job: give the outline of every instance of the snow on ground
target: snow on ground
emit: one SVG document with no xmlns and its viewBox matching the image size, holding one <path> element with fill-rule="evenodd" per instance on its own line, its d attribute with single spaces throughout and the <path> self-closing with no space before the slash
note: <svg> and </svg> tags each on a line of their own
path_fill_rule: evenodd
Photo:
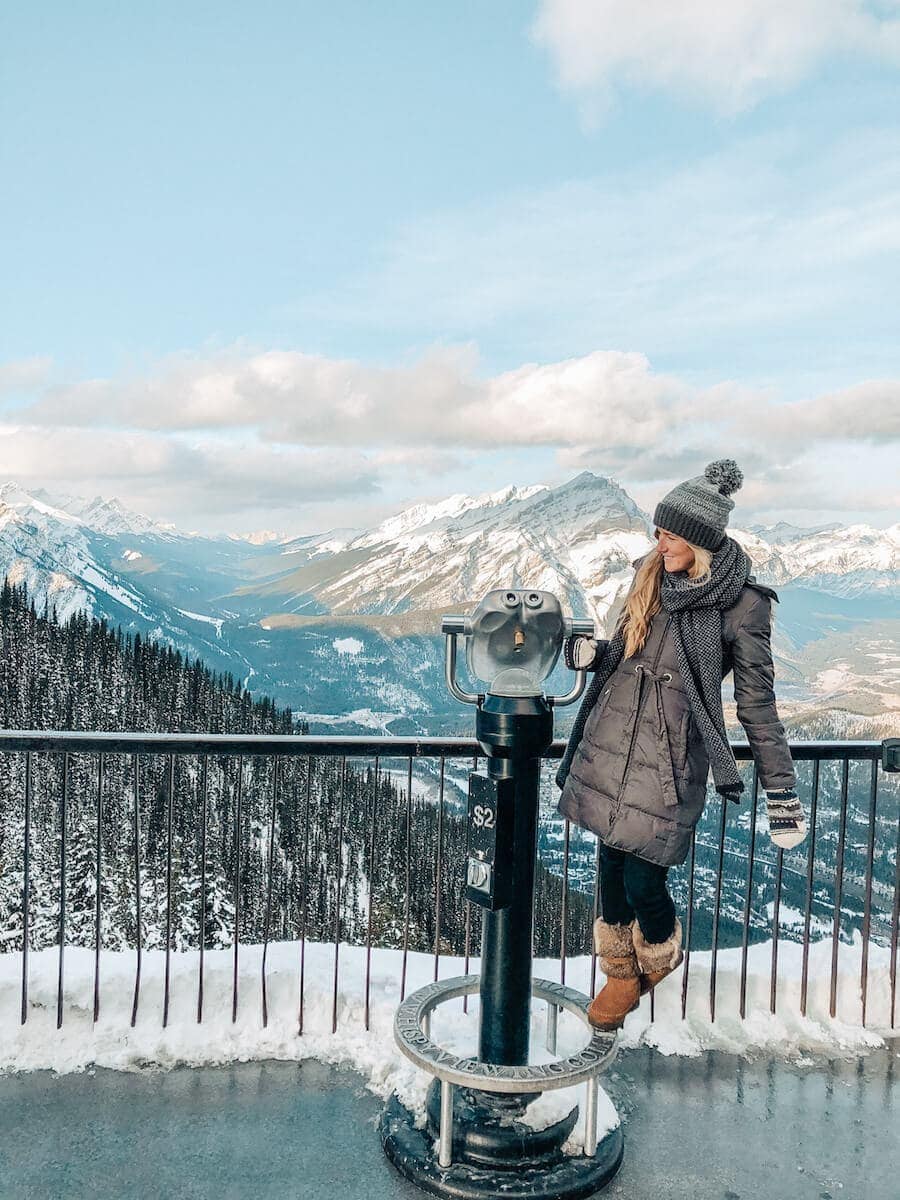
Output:
<svg viewBox="0 0 900 1200">
<path fill-rule="evenodd" d="M 781 902 L 779 909 L 779 927 L 781 931 L 793 930 L 802 931 L 805 925 L 806 914 Z M 811 936 L 824 938 L 830 934 L 832 927 L 832 920 L 811 916 L 810 921 Z M 773 900 L 766 905 L 766 912 L 770 922 L 774 921 L 774 913 L 775 905 Z"/>
<path fill-rule="evenodd" d="M 352 637 L 334 639 L 332 643 L 333 648 L 337 653 L 354 656 L 360 654 L 364 648 L 363 644 L 359 639 Z"/>
<path fill-rule="evenodd" d="M 142 610 L 137 596 L 124 588 L 99 571 L 92 564 L 88 563 L 82 566 L 80 572 L 81 577 L 85 583 L 107 593 L 112 598 L 125 607 L 142 615 Z"/>
<path fill-rule="evenodd" d="M 134 952 L 100 952 L 100 1019 L 93 1023 L 94 951 L 66 948 L 63 1024 L 56 1029 L 58 951 L 51 949 L 29 954 L 27 1022 L 20 1025 L 22 957 L 17 953 L 0 954 L 0 1070 L 50 1069 L 62 1073 L 98 1066 L 127 1070 L 195 1066 L 261 1059 L 298 1060 L 310 1058 L 359 1070 L 373 1092 L 385 1099 L 394 1091 L 422 1122 L 429 1077 L 415 1068 L 393 1045 L 392 1024 L 400 997 L 401 951 L 372 950 L 369 1030 L 365 1026 L 366 949 L 341 944 L 338 957 L 337 1033 L 331 1033 L 335 958 L 333 944 L 306 944 L 303 1034 L 298 1036 L 300 944 L 271 943 L 266 962 L 268 1025 L 263 1027 L 261 1012 L 261 946 L 240 946 L 237 1020 L 232 1021 L 232 950 L 205 953 L 202 1024 L 197 1022 L 199 951 L 171 953 L 169 1023 L 162 1027 L 165 952 L 144 951 L 137 1022 L 131 1026 L 135 960 Z M 709 1017 L 709 951 L 690 955 L 687 1017 L 681 1020 L 681 970 L 657 988 L 653 1023 L 647 998 L 627 1019 L 618 1041 L 622 1050 L 648 1044 L 665 1054 L 697 1056 L 709 1048 L 749 1056 L 764 1054 L 808 1065 L 818 1056 L 855 1056 L 900 1033 L 890 1030 L 890 950 L 873 944 L 869 946 L 867 1028 L 862 1027 L 860 980 L 862 943 L 858 933 L 853 945 L 840 945 L 837 1020 L 828 1015 L 831 956 L 830 939 L 810 945 L 807 1016 L 800 1015 L 802 946 L 779 942 L 776 1014 L 769 1012 L 771 942 L 749 947 L 746 1020 L 739 1017 L 740 949 L 718 953 L 716 1019 Z M 477 1043 L 477 1000 L 473 997 L 466 1014 L 459 999 L 437 1009 L 432 1021 L 432 1039 L 456 1054 L 474 1054 Z M 546 1093 L 528 1109 L 528 1121 L 540 1127 L 567 1114 L 583 1095 L 583 1087 Z M 571 1054 L 588 1042 L 588 1027 L 566 1012 L 559 1018 L 559 1055 Z M 431 955 L 409 954 L 406 994 L 433 981 L 434 960 Z M 531 1061 L 544 1062 L 551 1058 L 543 1047 L 546 1008 L 534 1004 Z M 588 993 L 590 957 L 566 960 L 566 984 Z M 611 1128 L 619 1118 L 601 1090 L 600 1131 Z M 559 980 L 559 960 L 537 960 L 535 976 Z M 462 959 L 441 958 L 440 978 L 463 974 Z M 579 1124 L 566 1146 L 573 1154 L 583 1145 L 583 1126 Z"/>
<path fill-rule="evenodd" d="M 318 723 L 331 726 L 346 725 L 355 725 L 379 731 L 384 734 L 389 734 L 391 725 L 398 720 L 398 709 L 375 710 L 363 708 L 340 713 L 316 713 L 297 710 L 295 716 L 311 723 Z"/>
<path fill-rule="evenodd" d="M 812 682 L 813 689 L 819 693 L 828 694 L 847 689 L 851 685 L 856 686 L 861 682 L 860 677 L 853 672 L 850 664 L 840 660 L 829 667 L 818 672 Z"/>
<path fill-rule="evenodd" d="M 180 614 L 194 620 L 213 625 L 216 630 L 216 636 L 221 639 L 224 620 L 220 618 L 213 618 L 206 615 L 196 613 L 188 610 L 176 609 Z"/>
<path fill-rule="evenodd" d="M 436 805 L 440 803 L 441 793 L 439 769 L 429 763 L 431 769 L 423 769 L 429 760 L 413 763 L 412 789 L 414 799 L 422 799 Z M 445 763 L 444 792 L 444 801 L 453 800 L 457 806 L 464 806 L 467 801 L 466 783 L 468 766 L 463 773 L 455 768 L 459 765 L 451 761 Z M 408 779 L 408 770 L 406 766 L 396 767 L 384 766 L 385 760 L 380 760 L 380 774 L 391 777 L 402 794 L 406 794 Z"/>
</svg>

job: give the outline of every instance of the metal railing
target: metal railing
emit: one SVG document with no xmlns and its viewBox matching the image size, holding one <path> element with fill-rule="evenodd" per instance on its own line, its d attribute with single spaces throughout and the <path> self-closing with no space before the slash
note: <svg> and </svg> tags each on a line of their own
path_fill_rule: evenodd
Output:
<svg viewBox="0 0 900 1200">
<path fill-rule="evenodd" d="M 21 954 L 21 1023 L 28 1021 L 29 951 L 58 945 L 57 1028 L 64 1022 L 65 946 L 74 944 L 71 923 L 79 917 L 77 939 L 94 947 L 93 1019 L 101 1012 L 100 949 L 127 946 L 136 954 L 131 1025 L 137 1020 L 142 962 L 150 925 L 144 895 L 149 884 L 164 888 L 164 916 L 159 931 L 165 952 L 163 1026 L 168 1022 L 171 956 L 176 944 L 199 949 L 196 1021 L 204 1020 L 204 952 L 212 942 L 210 894 L 227 876 L 232 964 L 232 1022 L 238 1018 L 240 948 L 249 938 L 262 944 L 261 1008 L 267 1024 L 266 955 L 275 922 L 293 931 L 298 947 L 298 1032 L 303 1033 L 306 944 L 313 938 L 333 944 L 332 1030 L 337 1030 L 341 947 L 349 938 L 366 949 L 364 1020 L 369 1027 L 372 948 L 386 944 L 402 950 L 400 996 L 406 995 L 408 953 L 427 940 L 437 980 L 443 955 L 463 956 L 466 970 L 477 949 L 479 923 L 461 900 L 465 772 L 478 768 L 484 754 L 472 739 L 101 733 L 22 731 L 0 733 L 0 831 L 6 829 L 6 845 L 0 845 L 0 899 L 7 888 L 7 928 L 0 927 L 0 948 Z M 866 1023 L 872 932 L 889 951 L 890 1027 L 895 1029 L 900 870 L 900 799 L 897 776 L 884 770 L 884 743 L 872 741 L 792 742 L 791 747 L 810 834 L 797 850 L 764 852 L 756 829 L 761 813 L 757 772 L 741 807 L 713 796 L 695 833 L 685 870 L 669 877 L 685 912 L 680 1015 L 686 1017 L 692 952 L 710 950 L 709 1016 L 716 1018 L 718 957 L 729 940 L 741 951 L 739 1013 L 746 1016 L 748 955 L 752 941 L 771 939 L 769 1008 L 777 1008 L 779 945 L 798 938 L 802 944 L 800 1010 L 806 1015 L 813 926 L 831 938 L 830 1014 L 836 1017 L 841 936 L 860 929 L 862 1022 Z M 542 779 L 541 857 L 546 861 L 537 881 L 536 918 L 547 950 L 560 959 L 560 981 L 565 983 L 567 956 L 588 952 L 590 926 L 600 910 L 596 840 L 554 814 L 556 791 L 549 768 Z M 110 928 L 103 872 L 116 869 L 119 894 L 128 880 L 128 928 Z M 362 919 L 341 890 L 357 888 L 364 879 L 368 907 Z M 74 866 L 72 814 L 76 806 L 89 823 L 80 825 L 79 876 Z M 423 880 L 429 881 L 427 929 L 413 913 L 413 896 L 421 898 Z M 802 902 L 801 933 L 787 939 L 784 912 L 798 913 Z M 413 837 L 414 823 L 426 819 L 430 849 Z M 90 927 L 85 924 L 85 882 L 94 884 Z M 38 878 L 54 880 L 38 913 Z M 753 762 L 748 745 L 732 745 L 738 763 Z M 562 755 L 565 742 L 557 741 L 547 753 L 545 766 Z M 151 831 L 157 849 L 151 863 L 142 845 Z M 402 888 L 386 866 L 401 864 Z M 76 874 L 82 905 L 73 907 Z M 84 831 L 90 828 L 93 843 L 88 855 Z M 184 922 L 195 906 L 196 925 Z M 225 934 L 217 916 L 219 945 Z"/>
</svg>

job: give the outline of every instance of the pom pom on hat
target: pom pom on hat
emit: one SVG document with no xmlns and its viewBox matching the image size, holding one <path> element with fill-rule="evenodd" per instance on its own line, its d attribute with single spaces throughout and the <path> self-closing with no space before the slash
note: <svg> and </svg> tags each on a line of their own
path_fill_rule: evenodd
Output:
<svg viewBox="0 0 900 1200">
<path fill-rule="evenodd" d="M 729 496 L 741 487 L 744 477 L 734 460 L 730 459 L 720 459 L 707 464 L 704 473 L 705 478 L 716 487 L 722 495 Z"/>
</svg>

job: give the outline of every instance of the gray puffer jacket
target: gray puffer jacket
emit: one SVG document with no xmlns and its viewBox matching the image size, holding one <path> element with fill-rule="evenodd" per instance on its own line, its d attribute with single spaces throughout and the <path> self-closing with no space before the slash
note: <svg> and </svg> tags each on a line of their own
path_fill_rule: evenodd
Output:
<svg viewBox="0 0 900 1200">
<path fill-rule="evenodd" d="M 646 643 L 634 657 L 621 659 L 591 711 L 559 799 L 558 812 L 598 835 L 603 842 L 662 865 L 680 865 L 689 853 L 691 834 L 704 808 L 710 761 L 683 685 L 665 609 L 653 615 Z M 732 608 L 723 611 L 723 678 L 733 669 L 737 716 L 744 729 L 765 791 L 795 786 L 795 774 L 785 732 L 777 712 L 773 688 L 774 670 L 770 645 L 772 589 L 750 578 Z M 606 645 L 599 643 L 598 659 Z"/>
</svg>

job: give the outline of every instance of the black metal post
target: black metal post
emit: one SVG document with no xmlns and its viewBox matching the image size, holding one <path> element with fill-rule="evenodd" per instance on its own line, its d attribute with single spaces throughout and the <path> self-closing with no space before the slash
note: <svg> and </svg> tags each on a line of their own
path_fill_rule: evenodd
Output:
<svg viewBox="0 0 900 1200">
<path fill-rule="evenodd" d="M 524 707 L 523 701 L 489 697 L 478 711 L 478 738 L 488 754 L 488 774 L 495 779 L 514 779 L 514 823 L 511 903 L 505 908 L 483 913 L 480 1001 L 479 1059 L 484 1062 L 506 1065 L 522 1065 L 528 1062 L 532 972 L 533 898 L 536 853 L 540 756 L 552 740 L 552 713 L 542 697 L 526 702 L 536 710 L 530 713 L 503 711 L 510 705 Z"/>
</svg>

